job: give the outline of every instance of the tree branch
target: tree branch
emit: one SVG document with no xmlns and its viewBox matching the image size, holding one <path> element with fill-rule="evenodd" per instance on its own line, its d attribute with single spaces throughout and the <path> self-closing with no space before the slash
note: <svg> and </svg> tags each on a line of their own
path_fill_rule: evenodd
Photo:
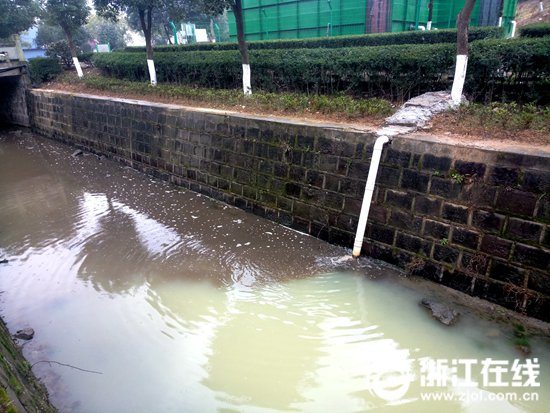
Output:
<svg viewBox="0 0 550 413">
<path fill-rule="evenodd" d="M 55 361 L 51 360 L 41 360 L 32 364 L 30 368 L 32 369 L 34 366 L 40 363 L 56 364 L 58 365 L 67 367 L 81 371 L 89 373 L 98 374 L 103 374 L 102 372 L 84 369 L 68 364 Z"/>
</svg>

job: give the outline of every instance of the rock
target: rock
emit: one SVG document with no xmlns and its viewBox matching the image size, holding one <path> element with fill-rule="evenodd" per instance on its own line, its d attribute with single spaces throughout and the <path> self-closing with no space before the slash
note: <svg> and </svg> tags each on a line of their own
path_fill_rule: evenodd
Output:
<svg viewBox="0 0 550 413">
<path fill-rule="evenodd" d="M 17 339 L 26 340 L 31 340 L 34 336 L 35 333 L 33 329 L 31 328 L 26 328 L 15 332 L 17 333 L 13 336 Z"/>
<path fill-rule="evenodd" d="M 1 261 L 0 259 L 0 264 L 5 264 L 9 262 L 7 259 L 2 259 Z"/>
<path fill-rule="evenodd" d="M 385 120 L 387 125 L 396 125 L 422 128 L 429 122 L 434 115 L 458 107 L 452 100 L 449 92 L 439 91 L 441 92 L 429 92 L 415 97 L 404 103 L 402 107 L 393 115 Z"/>
<path fill-rule="evenodd" d="M 431 119 L 432 113 L 428 109 L 420 107 L 403 107 L 390 117 L 386 119 L 386 123 L 390 125 L 411 126 L 422 126 Z"/>
<path fill-rule="evenodd" d="M 422 305 L 431 310 L 432 316 L 439 321 L 444 324 L 448 326 L 454 324 L 457 320 L 460 314 L 460 313 L 450 307 L 438 302 L 431 300 L 432 299 L 423 298 L 421 302 Z"/>
<path fill-rule="evenodd" d="M 391 138 L 391 137 L 399 135 L 407 134 L 415 131 L 416 127 L 401 126 L 397 125 L 393 126 L 389 125 L 391 126 L 386 126 L 381 128 L 376 131 L 377 136 L 387 136 Z"/>
<path fill-rule="evenodd" d="M 82 156 L 83 155 L 83 151 L 81 150 L 75 150 L 72 154 L 71 156 L 75 158 L 79 156 Z"/>
<path fill-rule="evenodd" d="M 527 356 L 531 354 L 531 349 L 529 346 L 521 345 L 516 346 L 516 347 L 521 354 L 522 352 L 522 355 Z"/>
</svg>

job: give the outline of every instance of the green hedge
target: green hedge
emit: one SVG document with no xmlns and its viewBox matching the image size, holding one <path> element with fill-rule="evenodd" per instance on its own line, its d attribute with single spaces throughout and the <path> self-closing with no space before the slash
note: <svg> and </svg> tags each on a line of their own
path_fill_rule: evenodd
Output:
<svg viewBox="0 0 550 413">
<path fill-rule="evenodd" d="M 550 35 L 550 23 L 538 23 L 529 25 L 520 28 L 520 37 L 527 37 L 534 38 L 548 36 Z"/>
<path fill-rule="evenodd" d="M 49 81 L 53 79 L 62 72 L 62 69 L 58 59 L 56 58 L 45 58 L 37 57 L 29 60 L 28 65 L 30 73 L 31 81 L 35 84 L 40 84 L 44 82 Z"/>
<path fill-rule="evenodd" d="M 536 38 L 480 41 L 472 45 L 469 61 L 467 83 L 467 91 L 472 94 L 475 100 L 488 102 L 499 100 L 503 101 L 534 102 L 545 104 L 550 103 L 550 37 Z"/>
<path fill-rule="evenodd" d="M 344 92 L 358 96 L 380 96 L 393 99 L 403 99 L 428 91 L 448 88 L 452 79 L 456 45 L 449 44 L 405 45 L 327 49 L 252 50 L 250 54 L 253 87 L 268 91 L 283 91 L 317 93 L 329 93 Z M 466 90 L 477 100 L 504 99 L 534 100 L 540 102 L 549 102 L 548 81 L 550 77 L 550 38 L 534 39 L 491 39 L 472 43 Z M 158 81 L 218 88 L 241 88 L 241 63 L 238 51 L 198 52 L 183 53 L 160 53 L 155 56 Z M 94 64 L 107 75 L 132 80 L 148 80 L 145 53 L 119 53 L 94 55 Z"/>
<path fill-rule="evenodd" d="M 332 37 L 299 39 L 291 39 L 260 41 L 252 41 L 248 43 L 250 50 L 272 49 L 323 48 L 378 46 L 404 44 L 422 44 L 451 43 L 456 42 L 456 28 L 447 30 L 415 31 L 403 32 Z M 237 50 L 237 43 L 231 42 L 223 43 L 202 43 L 198 44 L 156 47 L 155 52 L 207 51 Z M 493 27 L 476 27 L 470 29 L 469 36 L 470 41 L 492 38 L 501 38 L 503 33 L 501 28 Z M 124 52 L 145 52 L 145 47 L 125 47 Z"/>
<path fill-rule="evenodd" d="M 341 91 L 351 91 L 358 95 L 365 93 L 372 96 L 388 95 L 398 98 L 409 90 L 428 87 L 440 79 L 440 71 L 434 68 L 443 67 L 444 73 L 452 64 L 455 46 L 451 44 L 412 46 L 408 45 L 331 49 L 300 49 L 254 50 L 250 52 L 253 86 L 268 91 L 280 91 L 326 93 L 333 93 Z M 154 59 L 159 82 L 181 83 L 213 88 L 240 88 L 242 68 L 238 51 L 202 51 L 184 53 L 158 53 Z M 94 56 L 94 64 L 107 75 L 132 80 L 148 80 L 145 53 L 113 53 Z"/>
</svg>

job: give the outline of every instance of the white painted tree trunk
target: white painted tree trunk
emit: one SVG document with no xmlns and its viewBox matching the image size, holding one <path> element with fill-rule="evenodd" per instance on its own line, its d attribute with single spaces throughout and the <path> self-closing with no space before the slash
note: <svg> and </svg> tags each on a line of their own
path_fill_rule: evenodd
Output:
<svg viewBox="0 0 550 413">
<path fill-rule="evenodd" d="M 498 20 L 498 27 L 502 27 L 502 23 L 503 19 L 501 15 Z"/>
<path fill-rule="evenodd" d="M 542 12 L 544 11 L 544 6 L 543 1 L 540 1 L 539 4 L 539 11 Z"/>
<path fill-rule="evenodd" d="M 516 37 L 515 36 L 516 29 L 517 25 L 517 22 L 514 20 L 512 20 L 511 23 L 511 31 L 510 38 Z"/>
<path fill-rule="evenodd" d="M 13 37 L 15 44 L 16 51 L 18 56 L 18 60 L 22 62 L 26 61 L 22 47 L 20 36 L 19 34 L 14 34 Z"/>
<path fill-rule="evenodd" d="M 147 63 L 150 77 L 150 81 L 152 86 L 156 86 L 157 84 L 157 79 L 155 67 L 154 62 L 152 59 L 147 59 Z"/>
<path fill-rule="evenodd" d="M 432 21 L 428 21 L 426 27 L 426 28 L 428 31 L 431 30 L 432 26 Z"/>
<path fill-rule="evenodd" d="M 248 64 L 244 64 L 242 65 L 243 73 L 243 91 L 245 95 L 250 95 L 252 94 L 251 83 L 251 72 L 250 65 Z"/>
<path fill-rule="evenodd" d="M 468 59 L 468 55 L 457 55 L 456 60 L 455 73 L 452 87 L 451 96 L 452 99 L 455 104 L 460 104 L 464 85 L 467 68 Z"/>
<path fill-rule="evenodd" d="M 77 72 L 79 78 L 82 78 L 83 76 L 83 72 L 79 61 L 77 57 L 73 57 L 73 62 Z"/>
</svg>

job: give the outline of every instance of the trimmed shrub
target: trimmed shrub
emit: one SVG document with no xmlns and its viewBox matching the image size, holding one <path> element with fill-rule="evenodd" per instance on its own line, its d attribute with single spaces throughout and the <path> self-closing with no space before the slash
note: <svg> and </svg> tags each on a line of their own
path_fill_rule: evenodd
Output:
<svg viewBox="0 0 550 413">
<path fill-rule="evenodd" d="M 550 36 L 550 23 L 537 23 L 529 25 L 520 28 L 520 36 L 523 37 L 535 38 L 539 37 Z"/>
<path fill-rule="evenodd" d="M 330 49 L 253 50 L 250 54 L 254 86 L 266 91 L 291 91 L 317 93 L 351 92 L 355 95 L 384 96 L 400 98 L 419 89 L 434 87 L 440 88 L 445 86 L 440 77 L 452 66 L 455 46 L 451 44 L 437 44 L 412 47 L 408 45 Z M 213 88 L 240 88 L 242 68 L 238 51 L 167 53 L 156 54 L 155 60 L 158 80 L 164 82 L 181 83 Z M 94 64 L 107 75 L 132 80 L 146 80 L 148 76 L 145 55 L 140 53 L 114 53 L 94 56 Z"/>
<path fill-rule="evenodd" d="M 475 100 L 486 102 L 499 100 L 505 102 L 536 102 L 540 104 L 550 103 L 550 37 L 538 38 L 500 40 L 489 40 L 475 43 L 471 47 L 466 85 L 468 91 Z"/>
<path fill-rule="evenodd" d="M 62 69 L 58 59 L 56 58 L 43 58 L 40 57 L 29 60 L 28 65 L 30 73 L 30 77 L 33 84 L 40 84 L 44 82 L 49 81 L 53 79 L 62 72 Z"/>
<path fill-rule="evenodd" d="M 91 63 L 94 52 L 81 52 L 83 53 L 79 53 L 77 56 L 80 62 L 82 62 Z"/>
<path fill-rule="evenodd" d="M 331 93 L 344 92 L 357 96 L 379 96 L 400 100 L 428 91 L 445 89 L 451 85 L 456 49 L 456 44 L 431 44 L 427 45 L 400 45 L 373 47 L 360 47 L 333 49 L 302 49 L 252 50 L 250 54 L 252 69 L 253 87 L 268 91 L 284 91 L 314 93 Z M 548 84 L 550 77 L 550 38 L 533 39 L 494 39 L 475 42 L 470 45 L 471 52 L 466 89 L 477 100 L 484 101 L 495 99 L 518 99 L 543 103 L 549 100 Z M 183 52 L 182 53 L 158 53 L 155 59 L 158 81 L 163 82 L 180 83 L 213 88 L 241 88 L 241 63 L 238 51 Z M 98 54 L 93 57 L 95 65 L 108 75 L 131 80 L 148 80 L 145 53 L 120 53 Z"/>
<path fill-rule="evenodd" d="M 71 52 L 67 40 L 61 40 L 56 42 L 48 44 L 46 47 L 46 56 L 59 59 L 61 63 L 66 67 L 64 68 L 70 68 L 73 64 Z"/>
<path fill-rule="evenodd" d="M 354 47 L 377 46 L 405 44 L 422 44 L 451 43 L 456 42 L 456 28 L 446 30 L 418 31 L 345 36 L 302 39 L 289 39 L 248 42 L 249 50 L 274 49 L 330 48 Z M 155 52 L 219 51 L 230 50 L 238 50 L 238 45 L 234 42 L 225 42 L 223 43 L 205 43 L 186 45 L 159 46 L 155 48 Z M 469 40 L 474 41 L 489 38 L 501 38 L 503 33 L 502 28 L 492 27 L 474 27 L 469 30 Z M 145 52 L 145 47 L 125 47 L 124 52 Z"/>
</svg>

